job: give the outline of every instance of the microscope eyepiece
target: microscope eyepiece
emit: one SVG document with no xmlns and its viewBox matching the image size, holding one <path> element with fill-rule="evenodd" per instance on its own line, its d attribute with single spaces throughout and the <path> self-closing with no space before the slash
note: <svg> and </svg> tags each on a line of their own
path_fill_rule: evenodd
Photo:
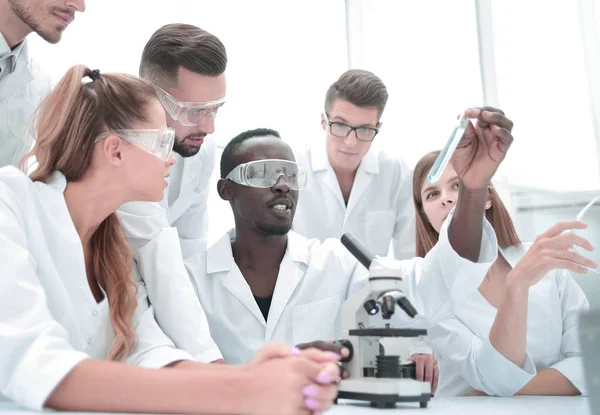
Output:
<svg viewBox="0 0 600 415">
<path fill-rule="evenodd" d="M 398 305 L 409 317 L 414 318 L 418 313 L 416 309 L 415 308 L 406 297 L 402 297 L 398 299 L 397 303 Z"/>
<path fill-rule="evenodd" d="M 387 295 L 382 298 L 381 310 L 383 319 L 390 319 L 393 314 L 394 314 L 395 310 L 396 300 L 391 296 Z"/>
<path fill-rule="evenodd" d="M 372 299 L 365 302 L 364 307 L 368 314 L 371 315 L 375 315 L 378 313 L 379 309 L 379 308 L 376 301 Z"/>
</svg>

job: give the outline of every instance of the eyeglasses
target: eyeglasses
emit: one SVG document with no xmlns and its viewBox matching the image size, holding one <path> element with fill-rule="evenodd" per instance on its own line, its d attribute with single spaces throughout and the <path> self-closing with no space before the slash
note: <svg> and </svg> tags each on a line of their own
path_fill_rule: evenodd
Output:
<svg viewBox="0 0 600 415">
<path fill-rule="evenodd" d="M 264 159 L 250 162 L 238 165 L 227 175 L 226 179 L 245 186 L 260 188 L 269 188 L 273 186 L 278 182 L 280 177 L 283 177 L 288 187 L 294 190 L 298 190 L 306 185 L 307 181 L 307 174 L 295 162 L 287 160 L 271 159 Z"/>
<path fill-rule="evenodd" d="M 172 151 L 175 139 L 175 131 L 169 127 L 164 129 L 119 129 L 106 132 L 100 135 L 94 142 L 98 142 L 112 135 L 115 135 L 131 143 L 145 151 L 159 158 L 164 161 L 168 161 Z"/>
<path fill-rule="evenodd" d="M 207 118 L 211 117 L 215 120 L 219 110 L 225 102 L 225 97 L 217 100 L 202 102 L 183 102 L 173 96 L 161 88 L 155 85 L 155 89 L 158 97 L 166 112 L 175 120 L 184 126 L 196 126 L 202 124 Z"/>
<path fill-rule="evenodd" d="M 325 119 L 330 128 L 331 134 L 337 137 L 343 138 L 348 137 L 351 132 L 355 131 L 356 138 L 360 141 L 372 141 L 378 133 L 379 129 L 371 127 L 353 127 L 341 122 L 333 122 L 329 121 L 327 113 L 323 113 L 325 114 Z"/>
</svg>

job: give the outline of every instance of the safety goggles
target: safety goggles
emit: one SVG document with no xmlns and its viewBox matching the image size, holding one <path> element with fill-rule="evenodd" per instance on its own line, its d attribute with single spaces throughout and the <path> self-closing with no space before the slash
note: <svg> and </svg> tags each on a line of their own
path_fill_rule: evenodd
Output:
<svg viewBox="0 0 600 415">
<path fill-rule="evenodd" d="M 288 160 L 268 159 L 249 162 L 238 165 L 225 178 L 245 186 L 260 188 L 269 188 L 273 186 L 278 182 L 280 177 L 283 177 L 288 187 L 294 190 L 298 190 L 306 185 L 307 179 L 307 175 L 305 171 L 298 167 L 297 163 Z"/>
<path fill-rule="evenodd" d="M 219 110 L 225 102 L 225 98 L 204 102 L 183 102 L 173 96 L 158 86 L 154 86 L 158 97 L 166 112 L 175 120 L 184 126 L 197 126 L 203 123 L 207 118 L 211 117 L 215 119 Z"/>
<path fill-rule="evenodd" d="M 119 129 L 106 132 L 100 135 L 95 141 L 98 142 L 112 135 L 115 135 L 131 143 L 145 151 L 167 162 L 172 152 L 175 139 L 175 131 L 169 127 L 164 129 Z"/>
</svg>

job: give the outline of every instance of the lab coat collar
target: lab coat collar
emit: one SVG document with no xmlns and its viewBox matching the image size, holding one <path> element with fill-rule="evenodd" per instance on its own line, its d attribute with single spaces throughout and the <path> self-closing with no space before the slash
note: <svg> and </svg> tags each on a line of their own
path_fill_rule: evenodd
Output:
<svg viewBox="0 0 600 415">
<path fill-rule="evenodd" d="M 22 95 L 29 89 L 25 86 L 34 79 L 27 43 L 27 39 L 25 39 L 18 48 L 21 48 L 18 54 L 12 59 L 12 71 L 5 80 L 10 76 L 10 82 L 4 82 L 0 83 L 0 99 L 16 94 Z"/>
<path fill-rule="evenodd" d="M 309 248 L 307 239 L 291 231 L 288 234 L 288 245 L 283 259 L 280 265 L 277 279 L 267 320 L 266 322 L 257 304 L 247 283 L 234 261 L 231 247 L 231 243 L 235 238 L 235 230 L 231 230 L 207 250 L 207 274 L 222 273 L 222 285 L 235 296 L 254 316 L 265 328 L 265 342 L 270 340 L 285 308 L 302 277 L 306 268 L 300 264 L 307 265 L 309 260 Z"/>
<path fill-rule="evenodd" d="M 531 245 L 532 244 L 526 243 L 520 243 L 522 244 L 510 246 L 506 248 L 499 248 L 500 252 L 504 258 L 509 264 L 513 269 L 520 260 L 526 253 Z"/>
<path fill-rule="evenodd" d="M 340 186 L 336 175 L 328 159 L 325 142 L 310 147 L 310 153 L 312 169 L 317 179 L 321 181 L 332 193 L 339 204 L 339 208 L 346 212 L 351 212 L 358 202 L 374 178 L 379 172 L 378 150 L 371 148 L 363 158 L 357 172 L 350 195 L 347 206 L 344 201 Z"/>
<path fill-rule="evenodd" d="M 23 61 L 27 65 L 29 65 L 30 58 L 29 53 L 29 48 L 28 43 L 26 38 L 12 51 L 14 56 L 13 61 L 13 65 L 12 70 L 15 72 L 18 61 Z"/>
<path fill-rule="evenodd" d="M 47 180 L 47 185 L 54 190 L 63 194 L 66 188 L 66 184 L 67 184 L 66 178 L 60 171 L 56 170 L 51 175 L 48 181 Z"/>
<path fill-rule="evenodd" d="M 4 56 L 8 54 L 12 53 L 12 51 L 6 41 L 1 32 L 0 34 L 0 57 Z"/>
<path fill-rule="evenodd" d="M 326 170 L 333 170 L 328 157 L 325 141 L 311 146 L 310 156 L 311 158 L 311 165 L 314 172 Z M 378 156 L 379 150 L 373 148 L 373 145 L 362 159 L 358 170 L 361 171 L 372 174 L 379 174 L 379 169 Z"/>
<path fill-rule="evenodd" d="M 207 274 L 230 271 L 233 267 L 234 262 L 231 244 L 235 239 L 235 228 L 225 233 L 218 241 L 208 248 L 207 255 Z M 308 240 L 295 232 L 291 231 L 288 234 L 288 243 L 285 255 L 289 257 L 292 262 L 308 265 L 309 261 L 309 255 Z"/>
</svg>

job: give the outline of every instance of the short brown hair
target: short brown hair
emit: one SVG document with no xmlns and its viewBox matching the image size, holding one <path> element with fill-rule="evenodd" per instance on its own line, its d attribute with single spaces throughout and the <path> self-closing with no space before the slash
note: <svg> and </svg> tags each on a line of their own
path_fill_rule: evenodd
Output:
<svg viewBox="0 0 600 415">
<path fill-rule="evenodd" d="M 421 195 L 421 188 L 440 151 L 435 151 L 427 154 L 420 159 L 415 168 L 413 176 L 413 200 L 415 208 L 416 220 L 416 256 L 423 257 L 429 252 L 438 241 L 439 235 L 435 230 L 429 221 L 423 209 L 423 203 Z M 491 207 L 485 211 L 486 218 L 490 223 L 497 236 L 499 247 L 504 248 L 515 245 L 519 245 L 521 241 L 516 231 L 510 215 L 494 187 L 490 185 L 489 190 L 491 203 Z"/>
<path fill-rule="evenodd" d="M 333 103 L 336 99 L 341 99 L 359 107 L 373 107 L 377 108 L 380 118 L 385 108 L 388 97 L 387 89 L 381 79 L 371 72 L 364 70 L 353 69 L 342 74 L 338 80 L 330 86 L 327 92 L 325 102 L 325 111 L 329 112 Z"/>
<path fill-rule="evenodd" d="M 178 72 L 181 67 L 193 72 L 208 76 L 218 76 L 224 73 L 227 65 L 227 56 L 225 47 L 218 37 L 198 27 L 187 24 L 169 24 L 162 27 L 155 32 L 147 43 L 143 52 L 139 70 L 140 76 L 153 82 L 165 81 L 172 85 L 176 83 Z"/>
</svg>

